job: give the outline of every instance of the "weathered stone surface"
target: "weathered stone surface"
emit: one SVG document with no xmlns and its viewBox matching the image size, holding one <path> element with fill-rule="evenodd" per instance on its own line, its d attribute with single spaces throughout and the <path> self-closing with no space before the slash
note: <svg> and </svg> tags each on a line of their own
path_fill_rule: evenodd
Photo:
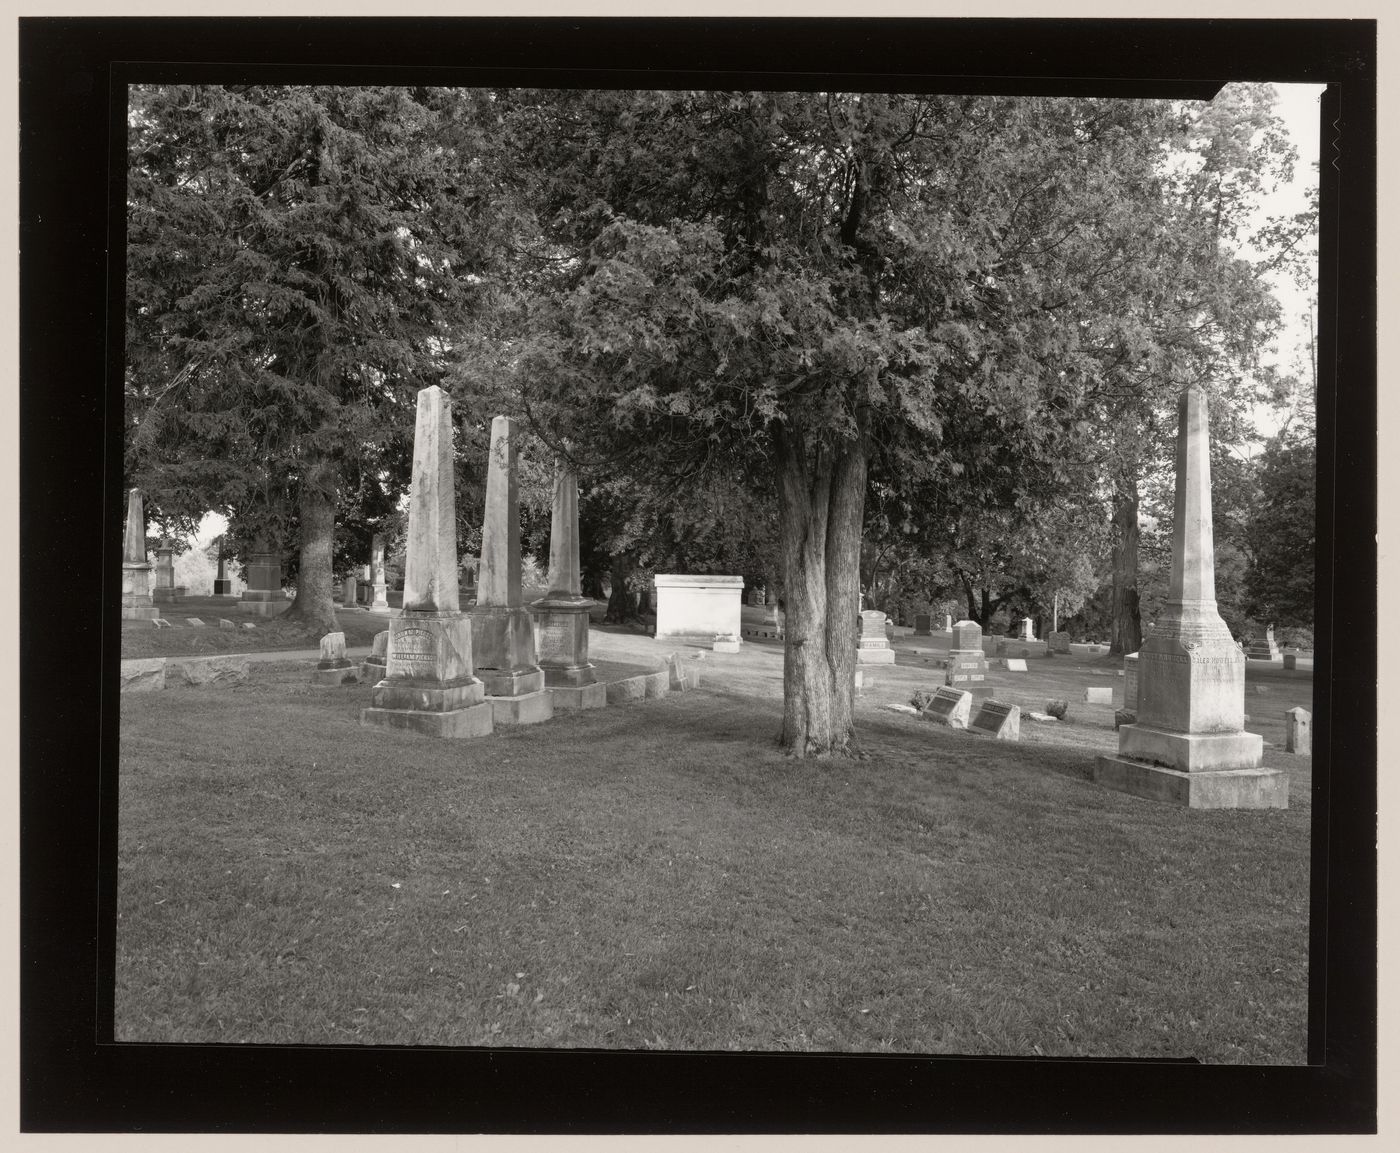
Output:
<svg viewBox="0 0 1400 1153">
<path fill-rule="evenodd" d="M 147 659 L 129 659 L 120 661 L 120 692 L 142 692 L 163 690 L 166 686 L 166 658 L 149 658 Z"/>
<path fill-rule="evenodd" d="M 982 651 L 982 629 L 976 622 L 968 620 L 962 620 L 951 626 L 952 636 L 952 649 L 968 651 L 975 650 Z"/>
<path fill-rule="evenodd" d="M 1048 650 L 1053 653 L 1068 654 L 1070 650 L 1070 633 L 1063 631 L 1050 632 L 1048 639 Z"/>
<path fill-rule="evenodd" d="M 1085 691 L 1085 698 L 1086 703 L 1113 704 L 1113 689 L 1108 686 L 1088 686 Z"/>
<path fill-rule="evenodd" d="M 201 618 L 193 617 L 185 618 L 188 625 L 192 627 L 207 627 Z"/>
<path fill-rule="evenodd" d="M 712 651 L 726 653 L 737 653 L 741 651 L 742 645 L 741 637 L 733 635 L 731 636 L 716 636 L 712 642 Z"/>
<path fill-rule="evenodd" d="M 486 698 L 491 707 L 493 723 L 499 725 L 519 725 L 539 723 L 551 719 L 554 711 L 554 703 L 550 691 L 542 687 L 533 692 L 511 696 L 490 696 Z"/>
<path fill-rule="evenodd" d="M 468 738 L 489 735 L 493 730 L 493 710 L 489 703 L 483 701 L 474 705 L 447 711 L 431 711 L 401 708 L 385 708 L 369 707 L 361 710 L 361 725 L 394 728 L 442 739 Z"/>
<path fill-rule="evenodd" d="M 477 594 L 477 607 L 521 608 L 521 562 L 517 472 L 518 436 L 515 421 L 506 415 L 493 418 L 488 464 L 480 566 Z"/>
<path fill-rule="evenodd" d="M 223 687 L 246 682 L 248 676 L 249 662 L 246 654 L 166 659 L 166 680 L 198 687 Z"/>
<path fill-rule="evenodd" d="M 1285 653 L 1282 658 L 1283 662 L 1283 666 L 1285 670 L 1294 670 L 1297 666 L 1297 654 L 1293 653 Z"/>
<path fill-rule="evenodd" d="M 647 700 L 665 696 L 669 692 L 670 684 L 668 670 L 664 669 L 646 675 L 644 688 Z"/>
<path fill-rule="evenodd" d="M 218 627 L 221 629 L 236 629 L 236 626 L 234 622 L 226 618 L 219 618 L 218 623 Z"/>
<path fill-rule="evenodd" d="M 168 620 L 160 617 L 151 618 L 153 624 L 157 629 L 166 628 L 171 628 L 172 626 Z"/>
<path fill-rule="evenodd" d="M 606 683 L 606 696 L 607 704 L 612 705 L 629 703 L 646 699 L 646 676 L 634 676 Z"/>
<path fill-rule="evenodd" d="M 359 683 L 358 669 L 347 660 L 344 665 L 335 665 L 324 667 L 319 667 L 312 672 L 311 683 L 319 686 L 333 686 L 350 685 Z"/>
<path fill-rule="evenodd" d="M 451 407 L 450 398 L 436 385 L 420 390 L 417 401 L 413 467 L 404 586 L 404 612 L 459 613 Z"/>
<path fill-rule="evenodd" d="M 603 707 L 608 704 L 607 685 L 601 681 L 578 685 L 549 686 L 548 690 L 556 711 L 573 711 Z"/>
<path fill-rule="evenodd" d="M 346 577 L 342 584 L 342 603 L 345 608 L 354 607 L 358 599 L 358 580 L 352 575 Z"/>
<path fill-rule="evenodd" d="M 1095 763 L 1091 776 L 1096 783 L 1141 797 L 1202 809 L 1225 808 L 1263 809 L 1268 808 L 1286 808 L 1288 800 L 1288 778 L 1281 770 L 1260 767 L 1217 771 L 1180 771 L 1121 757 L 1100 756 Z"/>
<path fill-rule="evenodd" d="M 1138 704 L 1139 692 L 1139 653 L 1125 654 L 1123 671 L 1124 679 L 1124 708 L 1131 711 L 1136 712 Z"/>
<path fill-rule="evenodd" d="M 914 630 L 916 636 L 931 636 L 931 618 L 929 614 L 916 614 Z"/>
<path fill-rule="evenodd" d="M 1311 713 L 1298 706 L 1286 711 L 1286 737 L 1285 748 L 1287 752 L 1303 755 L 1311 755 Z"/>
<path fill-rule="evenodd" d="M 544 675 L 535 659 L 535 623 L 529 610 L 519 606 L 511 607 L 478 604 L 468 611 L 472 635 L 472 661 L 475 674 L 488 684 L 489 695 L 519 695 L 537 691 L 544 685 Z"/>
<path fill-rule="evenodd" d="M 552 506 L 549 586 L 546 596 L 531 605 L 536 659 L 549 687 L 576 687 L 593 683 L 597 675 L 589 660 L 589 612 L 595 602 L 581 595 L 576 477 L 562 460 L 556 463 Z M 569 704 L 563 707 L 595 707 Z"/>
<path fill-rule="evenodd" d="M 335 667 L 345 667 L 350 663 L 346 656 L 346 639 L 343 631 L 335 631 L 325 635 L 320 639 L 319 648 L 319 667 L 323 669 Z"/>
<path fill-rule="evenodd" d="M 959 729 L 967 729 L 971 715 L 972 696 L 970 692 L 948 687 L 938 687 L 923 711 L 923 715 L 932 721 Z"/>
<path fill-rule="evenodd" d="M 1007 671 L 1012 672 L 1027 672 L 1027 664 L 1025 659 L 1008 657 L 1005 662 Z"/>
<path fill-rule="evenodd" d="M 1029 719 L 1037 722 L 1048 723 L 1055 723 L 1057 719 L 1048 713 L 1033 711 L 1035 710 L 1027 710 L 1024 715 Z"/>
<path fill-rule="evenodd" d="M 1018 639 L 1027 640 L 1032 640 L 1036 639 L 1034 635 L 1034 624 L 1033 619 L 1029 617 L 1024 617 L 1020 623 L 1020 629 L 1017 635 Z"/>
<path fill-rule="evenodd" d="M 132 488 L 129 492 L 127 519 L 125 529 L 122 568 L 122 619 L 154 619 L 159 611 L 153 606 L 151 588 L 152 568 L 146 557 L 145 521 L 143 499 L 139 488 Z"/>
<path fill-rule="evenodd" d="M 387 663 L 381 660 L 376 660 L 371 657 L 362 661 L 359 667 L 359 679 L 363 684 L 376 685 L 387 677 Z"/>
<path fill-rule="evenodd" d="M 989 699 L 983 702 L 969 726 L 969 731 L 1003 740 L 1019 740 L 1020 730 L 1020 707 Z"/>
</svg>

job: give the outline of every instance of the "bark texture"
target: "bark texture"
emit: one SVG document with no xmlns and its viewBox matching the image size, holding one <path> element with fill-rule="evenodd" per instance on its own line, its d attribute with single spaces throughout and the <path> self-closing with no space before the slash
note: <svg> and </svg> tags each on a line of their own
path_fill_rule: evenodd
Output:
<svg viewBox="0 0 1400 1153">
<path fill-rule="evenodd" d="M 325 462 L 318 462 L 309 468 L 302 482 L 299 498 L 300 531 L 301 535 L 299 572 L 294 600 L 284 615 L 285 619 L 297 621 L 325 633 L 334 632 L 338 628 L 332 596 L 335 495 L 333 466 Z"/>
</svg>

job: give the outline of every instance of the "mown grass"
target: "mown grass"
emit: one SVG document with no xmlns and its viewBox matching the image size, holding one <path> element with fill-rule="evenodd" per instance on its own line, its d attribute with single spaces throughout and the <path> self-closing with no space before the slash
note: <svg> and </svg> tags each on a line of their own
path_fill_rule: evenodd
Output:
<svg viewBox="0 0 1400 1153">
<path fill-rule="evenodd" d="M 702 690 L 579 714 L 473 741 L 444 742 L 356 725 L 370 688 L 316 689 L 300 664 L 259 664 L 247 685 L 223 691 L 176 690 L 123 697 L 116 1016 L 118 1039 L 1199 1057 L 1211 1062 L 1303 1062 L 1305 1050 L 1310 759 L 1266 749 L 1265 763 L 1289 769 L 1292 807 L 1282 812 L 1192 812 L 1103 790 L 1084 779 L 1094 754 L 1114 747 L 1110 707 L 1072 703 L 1069 725 L 1024 727 L 1021 744 L 990 741 L 878 708 L 928 679 L 923 668 L 881 669 L 860 702 L 861 756 L 797 762 L 778 754 L 781 649 L 749 645 L 741 656 L 707 656 Z M 641 641 L 606 653 L 602 668 L 647 664 Z M 1050 675 L 1073 703 L 1071 668 Z"/>
<path fill-rule="evenodd" d="M 280 617 L 258 618 L 229 606 L 210 608 L 196 604 L 163 608 L 164 615 L 171 623 L 171 628 L 156 628 L 148 621 L 122 621 L 121 658 L 144 658 L 164 656 L 187 656 L 317 649 L 324 631 Z M 354 609 L 337 611 L 337 626 L 345 633 L 347 648 L 369 647 L 375 634 L 389 628 L 387 616 Z M 217 627 L 221 616 L 241 626 L 245 622 L 255 623 L 254 629 Z M 190 626 L 185 621 L 192 616 L 205 621 L 205 627 Z"/>
</svg>

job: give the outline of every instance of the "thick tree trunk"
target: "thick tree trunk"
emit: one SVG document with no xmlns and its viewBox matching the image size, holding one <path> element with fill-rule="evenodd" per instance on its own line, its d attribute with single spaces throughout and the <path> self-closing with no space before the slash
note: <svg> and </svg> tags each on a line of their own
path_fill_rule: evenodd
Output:
<svg viewBox="0 0 1400 1153">
<path fill-rule="evenodd" d="M 1119 489 L 1119 503 L 1113 518 L 1116 534 L 1112 556 L 1113 568 L 1112 632 L 1110 655 L 1123 655 L 1140 650 L 1142 635 L 1138 587 L 1139 506 L 1136 477 Z"/>
<path fill-rule="evenodd" d="M 784 712 L 779 745 L 794 756 L 819 755 L 849 750 L 855 740 L 852 720 L 858 600 L 859 553 L 866 462 L 864 450 L 858 446 L 836 458 L 827 450 L 818 449 L 809 460 L 801 429 L 781 429 L 775 436 L 785 619 Z"/>
<path fill-rule="evenodd" d="M 302 479 L 299 501 L 300 533 L 300 561 L 296 595 L 284 618 L 309 626 L 322 633 L 335 632 L 338 628 L 332 596 L 333 575 L 332 560 L 334 536 L 335 488 L 335 469 L 329 462 L 314 462 Z"/>
</svg>

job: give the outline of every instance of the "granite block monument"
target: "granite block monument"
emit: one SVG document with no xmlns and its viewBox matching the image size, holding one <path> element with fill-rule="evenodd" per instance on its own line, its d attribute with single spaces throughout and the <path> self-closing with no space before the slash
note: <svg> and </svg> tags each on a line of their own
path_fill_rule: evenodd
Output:
<svg viewBox="0 0 1400 1153">
<path fill-rule="evenodd" d="M 860 632 L 856 656 L 858 665 L 894 664 L 896 657 L 888 639 L 886 614 L 873 608 L 859 612 Z"/>
<path fill-rule="evenodd" d="M 952 640 L 945 683 L 952 686 L 984 681 L 988 668 L 980 625 L 970 620 L 962 620 L 952 626 Z"/>
</svg>

